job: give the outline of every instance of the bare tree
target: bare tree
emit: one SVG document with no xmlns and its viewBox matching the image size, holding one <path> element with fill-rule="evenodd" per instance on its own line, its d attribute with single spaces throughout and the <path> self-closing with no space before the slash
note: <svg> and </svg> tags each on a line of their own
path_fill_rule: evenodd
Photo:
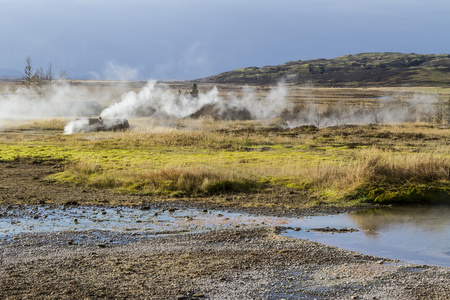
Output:
<svg viewBox="0 0 450 300">
<path fill-rule="evenodd" d="M 373 105 L 374 106 L 370 108 L 370 115 L 374 124 L 380 124 L 384 122 L 383 117 L 383 110 L 382 105 L 380 101 L 380 99 L 377 99 Z"/>
<path fill-rule="evenodd" d="M 48 80 L 46 81 L 51 82 L 53 79 L 53 77 L 52 64 L 50 63 L 45 75 L 45 80 Z"/>
<path fill-rule="evenodd" d="M 59 73 L 58 78 L 60 80 L 67 80 L 67 75 L 65 70 L 61 70 Z"/>
<path fill-rule="evenodd" d="M 315 126 L 319 128 L 322 126 L 326 127 L 328 124 L 329 123 L 325 121 L 326 119 L 326 115 L 325 111 L 317 106 L 314 110 L 313 118 L 313 122 Z"/>
<path fill-rule="evenodd" d="M 31 88 L 33 84 L 34 78 L 33 69 L 30 56 L 27 56 L 26 59 L 26 65 L 24 70 L 23 83 L 27 88 Z"/>
<path fill-rule="evenodd" d="M 382 110 L 383 109 L 376 107 L 378 108 L 375 108 L 371 109 L 370 113 L 372 120 L 373 123 L 375 124 L 379 124 L 383 123 Z"/>
<path fill-rule="evenodd" d="M 33 80 L 34 85 L 33 86 L 38 93 L 41 93 L 43 88 L 47 83 L 45 79 L 45 75 L 43 70 L 42 67 L 40 67 L 36 69 L 34 76 L 34 82 Z"/>
</svg>

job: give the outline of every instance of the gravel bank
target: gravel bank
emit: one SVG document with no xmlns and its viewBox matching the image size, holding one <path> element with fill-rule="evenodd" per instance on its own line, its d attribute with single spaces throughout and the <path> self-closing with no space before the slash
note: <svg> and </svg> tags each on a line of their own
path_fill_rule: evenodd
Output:
<svg viewBox="0 0 450 300">
<path fill-rule="evenodd" d="M 200 234 L 169 235 L 139 240 L 122 245 L 96 241 L 95 232 L 49 234 L 23 234 L 0 245 L 0 299 L 66 299 L 96 298 L 187 299 L 394 299 L 448 299 L 450 295 L 450 269 L 437 267 L 410 265 L 344 250 L 308 241 L 292 239 L 280 236 L 275 228 L 257 228 L 251 229 L 219 231 Z"/>
</svg>

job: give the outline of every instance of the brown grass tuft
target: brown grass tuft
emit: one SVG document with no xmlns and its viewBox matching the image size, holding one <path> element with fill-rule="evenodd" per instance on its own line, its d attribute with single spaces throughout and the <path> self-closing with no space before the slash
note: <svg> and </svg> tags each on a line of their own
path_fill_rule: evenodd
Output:
<svg viewBox="0 0 450 300">
<path fill-rule="evenodd" d="M 355 173 L 367 182 L 379 182 L 395 184 L 404 183 L 418 183 L 435 182 L 443 180 L 450 180 L 450 158 L 438 158 L 424 155 L 407 156 L 369 157 L 361 164 L 356 168 Z"/>
</svg>

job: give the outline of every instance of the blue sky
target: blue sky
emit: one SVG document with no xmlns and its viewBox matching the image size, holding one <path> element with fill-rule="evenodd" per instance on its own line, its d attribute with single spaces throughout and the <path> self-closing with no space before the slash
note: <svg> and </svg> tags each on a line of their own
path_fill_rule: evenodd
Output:
<svg viewBox="0 0 450 300">
<path fill-rule="evenodd" d="M 41 66 L 45 69 L 51 62 L 55 72 L 65 70 L 70 77 L 87 77 L 103 79 L 196 79 L 243 67 L 281 64 L 288 61 L 327 58 L 364 52 L 449 53 L 450 1 L 446 0 L 280 0 L 273 1 L 263 0 L 59 0 L 0 0 L 0 68 L 23 70 L 26 56 L 30 56 L 35 67 Z"/>
</svg>

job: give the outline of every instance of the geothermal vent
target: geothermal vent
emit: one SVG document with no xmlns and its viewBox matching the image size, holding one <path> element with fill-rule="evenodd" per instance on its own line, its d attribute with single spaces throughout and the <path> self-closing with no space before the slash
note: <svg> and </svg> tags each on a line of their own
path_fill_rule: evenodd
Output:
<svg viewBox="0 0 450 300">
<path fill-rule="evenodd" d="M 84 118 L 75 120 L 68 123 L 63 131 L 67 134 L 78 133 L 82 133 L 102 131 L 117 131 L 126 130 L 130 128 L 129 123 L 127 119 L 104 119 L 100 117 L 98 118 Z"/>
</svg>

